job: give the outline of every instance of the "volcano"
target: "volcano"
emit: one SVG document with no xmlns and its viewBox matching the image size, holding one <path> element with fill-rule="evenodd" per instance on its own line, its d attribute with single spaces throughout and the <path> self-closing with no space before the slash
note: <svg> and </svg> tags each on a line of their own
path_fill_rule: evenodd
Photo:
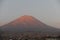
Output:
<svg viewBox="0 0 60 40">
<path fill-rule="evenodd" d="M 60 29 L 55 28 L 47 25 L 42 22 L 34 17 L 33 16 L 29 16 L 25 15 L 21 17 L 20 17 L 13 21 L 7 24 L 2 26 L 1 29 L 4 31 L 8 31 L 13 32 L 11 31 L 16 32 L 25 32 L 30 31 L 31 33 L 31 31 L 44 33 L 54 33 L 55 34 L 60 33 Z"/>
</svg>

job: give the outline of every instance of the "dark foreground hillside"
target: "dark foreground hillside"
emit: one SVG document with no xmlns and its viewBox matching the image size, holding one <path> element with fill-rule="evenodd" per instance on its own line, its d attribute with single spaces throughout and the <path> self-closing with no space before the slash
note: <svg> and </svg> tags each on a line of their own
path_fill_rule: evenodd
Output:
<svg viewBox="0 0 60 40">
<path fill-rule="evenodd" d="M 12 33 L 6 32 L 2 32 L 0 35 L 0 40 L 60 40 L 60 36 L 58 35 L 50 34 L 52 35 L 46 34 L 42 34 L 38 32 L 37 33 L 35 32 L 31 32 L 19 33 Z"/>
</svg>

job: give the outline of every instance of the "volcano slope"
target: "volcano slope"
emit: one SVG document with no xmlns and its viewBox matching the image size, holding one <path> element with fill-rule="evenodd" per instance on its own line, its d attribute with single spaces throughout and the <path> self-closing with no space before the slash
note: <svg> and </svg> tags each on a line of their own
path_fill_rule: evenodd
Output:
<svg viewBox="0 0 60 40">
<path fill-rule="evenodd" d="M 3 31 L 16 32 L 25 32 L 29 31 L 32 32 L 41 32 L 43 35 L 43 33 L 56 34 L 60 34 L 60 29 L 59 29 L 49 26 L 45 24 L 39 20 L 32 16 L 29 16 L 25 15 L 23 16 L 22 16 L 11 22 L 5 25 L 1 26 L 1 28 Z"/>
</svg>

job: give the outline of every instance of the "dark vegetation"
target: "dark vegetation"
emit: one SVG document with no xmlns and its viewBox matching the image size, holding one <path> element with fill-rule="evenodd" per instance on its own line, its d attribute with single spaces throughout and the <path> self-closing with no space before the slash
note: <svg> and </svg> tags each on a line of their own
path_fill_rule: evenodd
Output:
<svg viewBox="0 0 60 40">
<path fill-rule="evenodd" d="M 59 40 L 60 40 L 60 36 L 59 35 L 55 35 L 51 34 L 53 35 L 46 34 L 42 34 L 39 32 L 23 32 L 19 33 L 9 32 L 5 32 L 1 30 L 0 31 L 0 40 L 46 40 L 50 38 L 52 38 L 56 40 L 56 39 Z"/>
</svg>

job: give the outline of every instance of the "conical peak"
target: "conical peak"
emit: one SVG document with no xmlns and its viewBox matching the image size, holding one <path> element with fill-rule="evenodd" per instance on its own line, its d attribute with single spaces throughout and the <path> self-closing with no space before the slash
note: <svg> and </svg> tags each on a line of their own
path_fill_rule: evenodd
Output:
<svg viewBox="0 0 60 40">
<path fill-rule="evenodd" d="M 14 25 L 18 24 L 29 25 L 38 25 L 43 26 L 44 24 L 32 16 L 25 15 L 23 16 L 22 16 L 17 19 L 10 24 Z"/>
<path fill-rule="evenodd" d="M 24 15 L 25 16 L 20 16 L 22 17 L 18 18 L 19 19 L 17 20 L 22 22 L 28 20 L 32 20 L 34 18 L 32 16 Z"/>
<path fill-rule="evenodd" d="M 21 17 L 33 17 L 29 15 L 28 15 L 24 15 Z"/>
<path fill-rule="evenodd" d="M 26 15 L 19 17 L 22 18 L 27 18 L 25 19 L 30 18 L 34 18 L 31 16 Z"/>
<path fill-rule="evenodd" d="M 34 17 L 26 15 L 20 17 L 19 18 L 12 23 L 12 24 L 23 23 L 29 21 L 27 22 L 32 22 L 34 18 Z"/>
<path fill-rule="evenodd" d="M 33 17 L 32 16 L 25 15 L 23 16 L 22 16 L 18 19 L 32 19 Z"/>
<path fill-rule="evenodd" d="M 26 27 L 31 26 L 41 26 L 42 27 L 46 25 L 34 17 L 32 16 L 25 15 L 23 16 L 22 16 L 8 24 L 15 26 L 21 26 L 25 27 L 26 25 Z"/>
</svg>

